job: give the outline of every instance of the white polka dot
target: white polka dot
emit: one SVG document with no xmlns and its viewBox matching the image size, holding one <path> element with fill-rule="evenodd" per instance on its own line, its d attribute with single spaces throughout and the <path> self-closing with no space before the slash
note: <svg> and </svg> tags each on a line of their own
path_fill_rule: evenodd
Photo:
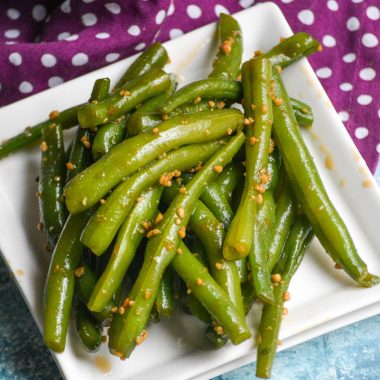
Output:
<svg viewBox="0 0 380 380">
<path fill-rule="evenodd" d="M 65 1 L 61 4 L 60 8 L 63 13 L 70 13 L 71 11 L 71 9 L 70 0 L 67 0 Z"/>
<path fill-rule="evenodd" d="M 161 10 L 156 14 L 155 21 L 157 25 L 163 24 L 162 23 L 164 20 L 166 16 L 166 14 L 165 10 Z"/>
<path fill-rule="evenodd" d="M 343 91 L 348 92 L 346 91 L 351 91 L 353 87 L 351 83 L 344 82 L 346 83 L 342 83 L 340 86 L 340 89 Z"/>
<path fill-rule="evenodd" d="M 365 33 L 362 37 L 362 42 L 364 46 L 369 48 L 376 47 L 378 44 L 378 39 L 374 34 L 370 33 Z"/>
<path fill-rule="evenodd" d="M 293 0 L 280 0 L 284 3 L 287 4 L 293 2 Z"/>
<path fill-rule="evenodd" d="M 89 62 L 87 61 L 89 60 L 87 54 L 81 52 L 76 54 L 72 57 L 72 64 L 75 66 L 80 66 L 84 65 Z"/>
<path fill-rule="evenodd" d="M 173 0 L 172 1 L 169 6 L 167 13 L 167 16 L 171 16 L 174 12 L 175 11 L 175 7 L 173 1 Z"/>
<path fill-rule="evenodd" d="M 347 111 L 342 111 L 338 113 L 339 116 L 342 122 L 345 122 L 349 120 L 349 115 Z"/>
<path fill-rule="evenodd" d="M 357 102 L 361 105 L 369 105 L 372 101 L 372 96 L 364 94 L 362 95 L 361 95 L 357 98 Z"/>
<path fill-rule="evenodd" d="M 46 16 L 47 12 L 45 7 L 43 5 L 39 4 L 38 4 L 34 6 L 32 10 L 32 15 L 33 19 L 39 22 L 44 20 Z"/>
<path fill-rule="evenodd" d="M 97 17 L 95 14 L 91 13 L 87 13 L 81 16 L 81 20 L 84 26 L 92 26 L 96 24 L 97 22 Z"/>
<path fill-rule="evenodd" d="M 229 14 L 230 13 L 228 9 L 225 7 L 219 4 L 217 4 L 216 6 L 215 4 L 214 11 L 215 13 L 218 18 L 221 13 Z"/>
<path fill-rule="evenodd" d="M 314 22 L 314 14 L 311 10 L 307 9 L 299 12 L 297 17 L 303 24 L 308 25 L 312 25 Z"/>
<path fill-rule="evenodd" d="M 62 41 L 60 40 L 64 40 L 71 35 L 70 34 L 69 32 L 63 32 L 61 33 L 57 36 L 57 40 Z"/>
<path fill-rule="evenodd" d="M 255 0 L 240 0 L 239 3 L 239 5 L 243 8 L 247 8 L 254 4 Z"/>
<path fill-rule="evenodd" d="M 55 56 L 51 54 L 47 53 L 42 55 L 41 60 L 42 65 L 48 68 L 55 66 L 57 62 L 57 60 Z"/>
<path fill-rule="evenodd" d="M 98 39 L 106 39 L 110 37 L 110 34 L 105 32 L 100 32 L 102 33 L 98 33 L 94 36 Z"/>
<path fill-rule="evenodd" d="M 190 18 L 195 19 L 199 18 L 202 15 L 202 11 L 200 7 L 196 5 L 192 4 L 188 6 L 187 5 L 187 10 L 186 8 L 187 14 Z"/>
<path fill-rule="evenodd" d="M 51 88 L 63 83 L 64 82 L 62 78 L 57 76 L 52 76 L 54 77 L 49 78 L 48 82 L 48 86 Z"/>
<path fill-rule="evenodd" d="M 8 9 L 6 13 L 8 18 L 12 19 L 10 20 L 15 20 L 19 18 L 20 16 L 20 11 L 16 10 L 18 9 L 11 8 L 9 9 Z"/>
<path fill-rule="evenodd" d="M 339 9 L 339 5 L 338 5 L 337 1 L 333 0 L 329 0 L 327 3 L 327 7 L 331 10 L 333 11 L 337 11 Z"/>
<path fill-rule="evenodd" d="M 134 49 L 137 51 L 143 50 L 146 46 L 147 45 L 143 42 L 141 43 L 137 45 L 136 45 Z"/>
<path fill-rule="evenodd" d="M 380 152 L 380 143 L 378 143 L 376 147 L 376 150 L 379 154 Z"/>
<path fill-rule="evenodd" d="M 182 34 L 183 36 L 183 31 L 179 29 L 175 28 L 174 28 L 170 30 L 169 35 L 171 39 L 174 39 L 181 36 Z"/>
<path fill-rule="evenodd" d="M 343 59 L 343 61 L 347 63 L 351 63 L 355 61 L 356 59 L 356 54 L 354 53 L 349 53 L 345 55 L 344 55 L 342 59 Z"/>
<path fill-rule="evenodd" d="M 0 92 L 2 89 L 2 84 L 0 82 Z"/>
<path fill-rule="evenodd" d="M 17 44 L 17 42 L 15 41 L 6 41 L 5 43 L 6 45 L 10 45 Z"/>
<path fill-rule="evenodd" d="M 355 134 L 356 138 L 361 139 L 365 138 L 366 137 L 367 137 L 369 132 L 367 128 L 363 127 L 359 127 L 355 129 Z"/>
<path fill-rule="evenodd" d="M 357 31 L 360 27 L 360 21 L 355 17 L 350 17 L 347 21 L 346 25 L 348 30 L 351 31 Z"/>
<path fill-rule="evenodd" d="M 114 2 L 110 2 L 112 3 L 107 3 L 104 5 L 107 10 L 113 14 L 120 14 L 121 10 L 121 9 L 120 5 Z"/>
<path fill-rule="evenodd" d="M 65 38 L 66 41 L 74 41 L 78 39 L 79 37 L 80 36 L 76 34 L 72 34 L 74 35 L 71 35 Z"/>
<path fill-rule="evenodd" d="M 379 20 L 380 16 L 380 11 L 378 7 L 374 6 L 369 6 L 366 11 L 367 17 L 372 20 L 377 21 L 375 20 Z"/>
<path fill-rule="evenodd" d="M 128 28 L 128 33 L 133 36 L 138 36 L 141 32 L 140 27 L 137 25 L 133 25 Z"/>
<path fill-rule="evenodd" d="M 96 0 L 81 0 L 85 3 L 91 3 L 95 1 Z"/>
<path fill-rule="evenodd" d="M 336 41 L 334 37 L 330 35 L 325 35 L 322 40 L 323 45 L 327 47 L 334 47 L 336 45 Z"/>
<path fill-rule="evenodd" d="M 4 36 L 7 38 L 16 38 L 20 36 L 20 31 L 17 29 L 11 29 L 9 30 L 8 30 L 4 32 Z"/>
<path fill-rule="evenodd" d="M 31 83 L 26 81 L 24 81 L 20 83 L 19 87 L 19 91 L 22 93 L 29 93 L 33 91 L 33 87 Z"/>
<path fill-rule="evenodd" d="M 350 0 L 354 3 L 359 3 L 363 2 L 363 0 Z"/>
<path fill-rule="evenodd" d="M 22 57 L 20 53 L 16 52 L 9 54 L 9 62 L 14 65 L 16 66 L 20 66 L 22 62 Z"/>
<path fill-rule="evenodd" d="M 331 69 L 327 67 L 324 67 L 317 70 L 316 73 L 318 77 L 323 79 L 331 77 L 332 73 L 332 71 Z"/>
<path fill-rule="evenodd" d="M 116 61 L 120 56 L 120 54 L 118 53 L 110 53 L 108 54 L 107 54 L 105 58 L 106 62 L 110 63 Z"/>
<path fill-rule="evenodd" d="M 359 74 L 360 78 L 367 81 L 370 81 L 374 79 L 376 75 L 376 71 L 372 68 L 365 68 L 361 70 Z"/>
</svg>

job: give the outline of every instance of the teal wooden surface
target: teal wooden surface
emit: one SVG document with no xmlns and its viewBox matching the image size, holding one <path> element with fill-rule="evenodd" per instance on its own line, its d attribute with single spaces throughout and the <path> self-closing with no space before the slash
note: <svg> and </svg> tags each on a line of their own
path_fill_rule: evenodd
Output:
<svg viewBox="0 0 380 380">
<path fill-rule="evenodd" d="M 373 317 L 324 335 L 288 349 L 277 355 L 272 378 L 274 380 L 380 380 L 380 315 Z M 62 379 L 57 367 L 48 349 L 44 347 L 41 336 L 23 299 L 2 260 L 0 260 L 0 380 L 58 380 Z M 255 364 L 253 363 L 217 377 L 213 380 L 242 380 L 255 379 Z M 380 164 L 377 169 L 376 178 L 380 185 Z"/>
</svg>

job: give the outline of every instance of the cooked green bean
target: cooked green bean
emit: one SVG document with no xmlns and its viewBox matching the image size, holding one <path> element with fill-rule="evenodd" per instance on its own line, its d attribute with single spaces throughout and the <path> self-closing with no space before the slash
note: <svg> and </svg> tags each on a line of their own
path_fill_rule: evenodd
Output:
<svg viewBox="0 0 380 380">
<path fill-rule="evenodd" d="M 65 165 L 65 155 L 62 129 L 59 124 L 52 123 L 42 131 L 42 139 L 41 148 L 42 154 L 39 181 L 39 200 L 41 223 L 48 236 L 49 245 L 53 250 L 57 241 L 66 219 L 66 215 L 63 198 L 63 190 L 66 172 Z"/>
<path fill-rule="evenodd" d="M 193 82 L 183 87 L 172 95 L 160 109 L 163 114 L 168 114 L 173 111 L 179 106 L 188 102 L 192 101 L 196 102 L 201 100 L 202 98 L 209 99 L 227 99 L 233 101 L 239 101 L 241 98 L 241 87 L 238 82 L 232 80 L 228 80 L 217 78 L 210 78 Z"/>
<path fill-rule="evenodd" d="M 230 80 L 236 79 L 240 69 L 243 49 L 242 42 L 242 36 L 239 24 L 233 17 L 227 14 L 221 13 L 219 16 L 218 32 L 220 44 L 216 59 L 214 60 L 212 72 L 209 74 L 209 78 L 218 78 Z"/>
<path fill-rule="evenodd" d="M 137 84 L 133 85 L 128 82 L 120 88 L 120 91 L 115 92 L 107 98 L 100 102 L 86 104 L 78 110 L 78 118 L 80 126 L 84 128 L 91 128 L 115 120 L 144 101 L 157 95 L 165 91 L 170 86 L 171 82 L 170 76 L 160 69 L 153 69 L 148 72 L 139 78 Z"/>
<path fill-rule="evenodd" d="M 227 296 L 223 290 L 208 272 L 207 268 L 200 263 L 191 253 L 183 243 L 180 247 L 182 254 L 175 256 L 172 262 L 172 266 L 199 300 L 216 322 L 214 329 L 221 335 L 226 334 L 234 344 L 238 344 L 250 337 L 250 333 L 245 320 L 244 315 L 238 312 L 235 306 Z"/>
<path fill-rule="evenodd" d="M 99 279 L 94 286 L 87 302 L 88 308 L 93 311 L 101 311 L 111 301 L 114 294 L 120 286 L 141 241 L 144 235 L 144 229 L 142 229 L 142 224 L 147 221 L 151 220 L 156 212 L 161 195 L 162 189 L 157 186 L 142 194 L 140 202 L 136 204 L 122 225 L 119 232 L 111 255 L 104 270 Z"/>
<path fill-rule="evenodd" d="M 269 378 L 271 371 L 278 342 L 278 338 L 283 312 L 283 306 L 286 298 L 285 294 L 287 291 L 291 278 L 298 268 L 309 245 L 314 235 L 310 224 L 306 217 L 301 215 L 294 224 L 286 243 L 283 253 L 279 262 L 276 266 L 273 273 L 274 285 L 274 294 L 275 300 L 273 305 L 264 304 L 259 330 L 257 357 L 256 376 L 262 378 Z"/>
<path fill-rule="evenodd" d="M 367 287 L 377 284 L 380 278 L 369 273 L 366 265 L 360 257 L 347 228 L 328 196 L 313 160 L 305 144 L 300 132 L 292 110 L 288 96 L 278 73 L 274 69 L 273 73 L 274 81 L 274 97 L 283 101 L 273 108 L 274 116 L 274 132 L 291 185 L 300 204 L 304 210 L 312 225 L 316 235 L 332 259 L 337 263 L 361 286 Z"/>
<path fill-rule="evenodd" d="M 77 302 L 75 312 L 75 321 L 76 331 L 80 342 L 82 346 L 86 351 L 91 352 L 96 352 L 99 348 L 102 342 L 102 338 L 101 329 L 91 314 L 87 309 L 81 302 Z"/>
<path fill-rule="evenodd" d="M 238 185 L 239 181 L 243 178 L 243 174 L 242 165 L 238 162 L 234 161 L 227 166 L 219 176 L 216 181 L 219 186 L 221 191 L 226 198 L 231 203 L 233 191 L 235 190 Z"/>
<path fill-rule="evenodd" d="M 144 263 L 137 279 L 129 296 L 134 300 L 134 304 L 122 315 L 115 315 L 109 333 L 109 347 L 112 353 L 122 357 L 129 357 L 136 344 L 140 344 L 147 336 L 145 327 L 157 293 L 157 289 L 164 271 L 176 255 L 181 238 L 185 237 L 187 224 L 196 201 L 210 181 L 217 177 L 218 171 L 214 167 L 223 167 L 230 162 L 245 140 L 244 134 L 240 132 L 215 154 L 207 162 L 203 167 L 187 185 L 187 193 L 179 193 L 166 211 L 160 230 L 160 234 L 153 236 L 148 243 L 145 254 Z M 243 319 L 236 327 L 238 331 L 230 332 L 232 342 L 238 343 L 248 338 L 250 334 Z"/>
<path fill-rule="evenodd" d="M 303 127 L 311 127 L 314 121 L 314 117 L 313 112 L 310 106 L 307 104 L 296 99 L 292 98 L 290 98 L 290 102 L 294 112 L 294 114 L 299 125 Z"/>
<path fill-rule="evenodd" d="M 124 178 L 135 172 L 161 155 L 179 146 L 192 143 L 213 141 L 225 136 L 227 128 L 233 131 L 242 126 L 243 117 L 239 110 L 221 110 L 193 115 L 182 115 L 162 123 L 158 129 L 151 133 L 139 135 L 125 140 L 71 181 L 66 186 L 65 191 L 66 205 L 71 213 L 77 213 L 94 205 Z"/>
<path fill-rule="evenodd" d="M 122 77 L 117 83 L 114 88 L 118 89 L 124 85 L 127 82 L 143 75 L 155 68 L 160 69 L 169 61 L 169 57 L 165 48 L 158 41 L 150 46 L 142 52 L 140 56 L 133 62 Z"/>
<path fill-rule="evenodd" d="M 174 278 L 172 268 L 168 267 L 164 272 L 161 281 L 159 285 L 155 302 L 155 305 L 159 314 L 166 317 L 172 317 L 174 310 L 174 288 L 173 290 L 174 282 Z"/>
<path fill-rule="evenodd" d="M 169 153 L 164 157 L 152 163 L 144 169 L 134 174 L 119 185 L 106 199 L 105 203 L 100 206 L 84 230 L 81 237 L 81 241 L 97 255 L 103 254 L 112 241 L 120 227 L 134 205 L 139 196 L 147 187 L 151 186 L 160 180 L 162 185 L 170 185 L 174 172 L 189 169 L 194 166 L 200 161 L 205 161 L 215 152 L 220 148 L 222 141 L 212 142 L 213 143 L 195 144 L 182 147 Z"/>
<path fill-rule="evenodd" d="M 322 49 L 320 43 L 308 34 L 303 32 L 295 34 L 276 45 L 271 50 L 264 54 L 264 57 L 269 58 L 273 67 L 278 65 L 282 68 L 286 68 L 286 67 L 302 58 Z"/>
<path fill-rule="evenodd" d="M 223 252 L 224 257 L 229 260 L 236 260 L 247 256 L 253 244 L 253 233 L 257 211 L 257 206 L 261 204 L 263 199 L 262 193 L 266 190 L 264 180 L 268 177 L 267 172 L 269 151 L 270 147 L 271 127 L 273 119 L 272 114 L 272 100 L 270 96 L 271 76 L 271 64 L 266 58 L 259 58 L 243 63 L 242 74 L 244 93 L 244 100 L 243 104 L 245 112 L 247 129 L 246 154 L 246 173 L 244 189 L 238 209 L 233 219 L 224 241 Z M 261 260 L 260 272 L 259 276 L 262 282 L 262 287 L 268 289 L 270 285 L 269 272 L 264 264 L 266 260 Z"/>
</svg>

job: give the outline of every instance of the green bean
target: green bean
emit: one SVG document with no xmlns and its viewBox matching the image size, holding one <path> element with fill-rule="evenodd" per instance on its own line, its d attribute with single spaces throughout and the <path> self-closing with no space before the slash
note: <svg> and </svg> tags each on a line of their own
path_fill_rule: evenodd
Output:
<svg viewBox="0 0 380 380">
<path fill-rule="evenodd" d="M 204 323 L 209 325 L 212 323 L 212 319 L 209 313 L 208 312 L 196 296 L 192 293 L 189 293 L 186 298 L 187 306 L 189 309 L 190 313 Z M 214 339 L 210 342 L 214 343 Z M 211 336 L 214 335 L 211 331 Z M 217 340 L 218 344 L 220 343 Z"/>
<path fill-rule="evenodd" d="M 304 210 L 312 225 L 316 235 L 327 252 L 332 258 L 337 263 L 361 286 L 368 287 L 378 283 L 380 278 L 369 273 L 366 265 L 360 257 L 347 228 L 328 196 L 319 175 L 318 171 L 301 135 L 290 104 L 288 96 L 279 75 L 274 70 L 274 96 L 282 100 L 282 104 L 274 107 L 274 134 L 283 159 L 286 170 L 299 203 Z"/>
<path fill-rule="evenodd" d="M 279 263 L 275 267 L 274 272 L 280 281 L 274 284 L 274 293 L 275 301 L 273 305 L 264 304 L 259 330 L 257 358 L 256 375 L 261 378 L 269 378 L 271 371 L 277 346 L 278 338 L 281 322 L 285 297 L 291 278 L 298 268 L 309 245 L 314 235 L 310 224 L 306 217 L 300 215 L 292 228 Z"/>
<path fill-rule="evenodd" d="M 161 281 L 159 285 L 155 302 L 155 305 L 159 314 L 166 317 L 172 317 L 174 310 L 174 293 L 173 284 L 174 286 L 173 280 L 174 280 L 172 268 L 168 267 L 165 271 L 162 277 Z"/>
<path fill-rule="evenodd" d="M 232 163 L 227 166 L 219 176 L 216 181 L 219 186 L 221 191 L 228 201 L 231 203 L 232 198 L 232 194 L 238 185 L 239 182 L 243 177 L 242 165 L 234 160 Z"/>
<path fill-rule="evenodd" d="M 227 296 L 223 290 L 208 272 L 207 268 L 202 265 L 191 253 L 183 243 L 180 247 L 182 254 L 175 256 L 172 262 L 172 266 L 199 300 L 216 322 L 215 328 L 221 335 L 225 332 L 234 344 L 238 344 L 250 337 L 250 333 L 247 327 L 244 316 L 239 313 L 235 306 Z"/>
<path fill-rule="evenodd" d="M 296 99 L 292 98 L 290 98 L 290 102 L 294 112 L 294 114 L 299 125 L 303 127 L 311 127 L 314 121 L 314 117 L 313 112 L 310 106 L 307 104 Z"/>
<path fill-rule="evenodd" d="M 0 159 L 1 159 L 12 153 L 17 151 L 22 148 L 29 145 L 38 140 L 41 136 L 44 129 L 48 127 L 53 123 L 61 125 L 61 129 L 68 129 L 73 127 L 78 124 L 78 120 L 77 115 L 78 110 L 83 104 L 76 106 L 72 107 L 60 112 L 54 110 L 50 115 L 50 119 L 40 123 L 33 126 L 29 126 L 25 128 L 24 132 L 17 135 L 8 139 L 0 144 Z"/>
<path fill-rule="evenodd" d="M 135 346 L 143 341 L 146 337 L 145 327 L 157 293 L 157 289 L 163 273 L 175 256 L 181 239 L 186 235 L 186 226 L 191 215 L 192 210 L 197 200 L 209 182 L 216 178 L 218 173 L 213 167 L 218 166 L 223 167 L 230 162 L 243 143 L 245 138 L 242 132 L 234 137 L 211 158 L 188 184 L 186 193 L 179 193 L 171 203 L 165 214 L 160 230 L 160 234 L 151 238 L 148 243 L 142 268 L 129 296 L 136 302 L 122 315 L 115 315 L 109 333 L 109 347 L 112 353 L 122 357 L 129 357 Z M 231 339 L 235 344 L 247 339 L 250 335 L 243 318 L 238 324 L 234 324 L 238 331 L 231 333 Z M 175 223 L 178 218 L 179 224 Z"/>
<path fill-rule="evenodd" d="M 125 140 L 71 181 L 66 186 L 65 191 L 66 205 L 71 213 L 77 213 L 94 205 L 124 178 L 135 172 L 155 159 L 160 155 L 182 145 L 200 142 L 214 141 L 224 136 L 228 127 L 233 131 L 242 126 L 242 114 L 236 110 L 216 110 L 212 112 L 194 115 L 179 116 L 162 123 L 156 133 L 142 134 Z"/>
<path fill-rule="evenodd" d="M 141 201 L 135 205 L 121 227 L 119 232 L 111 255 L 104 270 L 99 279 L 93 287 L 87 303 L 89 309 L 93 311 L 102 311 L 111 300 L 114 294 L 121 285 L 124 277 L 136 253 L 138 247 L 144 235 L 144 230 L 142 230 L 142 223 L 148 220 L 151 220 L 156 212 L 161 195 L 162 189 L 156 186 L 153 189 L 142 194 Z"/>
<path fill-rule="evenodd" d="M 117 83 L 114 88 L 118 89 L 124 85 L 127 82 L 145 74 L 151 70 L 155 68 L 161 69 L 169 61 L 169 57 L 165 48 L 158 41 L 146 49 L 144 51 L 131 65 L 122 77 Z"/>
<path fill-rule="evenodd" d="M 211 274 L 222 288 L 228 295 L 238 310 L 243 314 L 243 306 L 241 297 L 240 282 L 239 274 L 235 263 L 233 262 L 224 260 L 222 253 L 223 242 L 224 238 L 224 230 L 222 225 L 208 208 L 202 202 L 198 200 L 195 204 L 192 214 L 189 220 L 189 227 L 199 239 L 206 253 Z M 163 201 L 168 205 L 178 192 L 178 186 L 174 185 L 164 190 L 163 197 Z"/>
<path fill-rule="evenodd" d="M 241 64 L 243 48 L 242 43 L 242 36 L 239 24 L 232 16 L 223 13 L 219 15 L 218 30 L 220 45 L 216 58 L 213 63 L 213 69 L 209 76 L 210 77 L 231 80 L 235 79 L 239 73 Z"/>
<path fill-rule="evenodd" d="M 75 293 L 81 301 L 82 303 L 87 304 L 94 289 L 98 280 L 98 278 L 94 271 L 82 260 L 79 265 L 76 269 L 81 275 L 75 277 Z M 92 314 L 98 322 L 105 326 L 109 325 L 113 315 L 112 313 L 112 309 L 118 306 L 121 300 L 122 286 L 121 284 L 115 291 L 112 295 L 108 302 L 104 303 L 103 308 L 98 311 L 91 311 Z"/>
<path fill-rule="evenodd" d="M 92 153 L 94 160 L 97 160 L 110 151 L 110 149 L 124 140 L 126 133 L 126 126 L 128 122 L 130 115 L 126 114 L 121 117 L 115 121 L 110 122 L 100 126 L 97 131 L 92 145 Z"/>
<path fill-rule="evenodd" d="M 317 51 L 321 51 L 321 47 L 320 43 L 308 34 L 303 32 L 300 32 L 286 39 L 275 46 L 263 56 L 267 58 L 271 61 L 272 66 L 277 66 L 278 64 L 281 68 L 285 68 L 302 58 L 307 56 Z"/>
<path fill-rule="evenodd" d="M 76 331 L 80 342 L 82 346 L 86 351 L 90 352 L 94 352 L 98 351 L 102 341 L 102 336 L 100 327 L 99 327 L 89 311 L 87 309 L 81 302 L 77 302 L 75 313 Z"/>
<path fill-rule="evenodd" d="M 74 285 L 75 279 L 74 272 L 78 265 L 82 255 L 83 247 L 78 237 L 86 224 L 92 212 L 91 209 L 83 213 L 76 215 L 69 215 L 54 250 L 50 264 L 45 286 L 44 299 L 44 323 L 43 327 L 44 339 L 45 344 L 51 349 L 56 352 L 62 352 L 65 347 L 67 330 L 74 290 Z"/>
<path fill-rule="evenodd" d="M 160 180 L 162 185 L 169 185 L 174 172 L 189 169 L 200 161 L 206 160 L 220 147 L 222 142 L 218 141 L 213 143 L 195 144 L 189 145 L 170 152 L 163 158 L 154 162 L 141 171 L 136 173 L 123 182 L 106 198 L 106 202 L 100 206 L 84 230 L 81 237 L 81 241 L 97 255 L 101 255 L 112 242 L 120 226 L 123 222 L 143 190 Z"/>
<path fill-rule="evenodd" d="M 57 241 L 66 219 L 63 197 L 63 188 L 65 180 L 65 155 L 62 129 L 60 125 L 53 123 L 43 130 L 42 135 L 41 152 L 42 150 L 41 164 L 39 180 L 39 200 L 41 223 L 48 236 L 49 245 L 53 249 Z"/>
<path fill-rule="evenodd" d="M 90 103 L 85 105 L 78 110 L 78 118 L 80 126 L 84 128 L 91 128 L 108 122 L 117 119 L 124 114 L 129 111 L 142 102 L 163 92 L 170 86 L 171 80 L 169 75 L 159 69 L 153 69 L 140 77 L 137 84 L 133 86 L 127 82 L 121 89 L 102 101 L 97 103 Z"/>
<path fill-rule="evenodd" d="M 217 78 L 210 78 L 193 82 L 183 87 L 172 95 L 160 109 L 163 114 L 168 114 L 173 111 L 179 106 L 186 103 L 194 100 L 196 102 L 201 100 L 201 98 L 210 99 L 227 99 L 233 101 L 239 101 L 241 98 L 241 87 L 238 82 L 232 80 L 228 80 Z"/>
<path fill-rule="evenodd" d="M 242 74 L 244 90 L 244 106 L 247 128 L 246 155 L 246 173 L 244 189 L 238 209 L 226 235 L 223 248 L 223 256 L 229 260 L 236 260 L 247 256 L 253 244 L 253 233 L 257 211 L 257 205 L 262 204 L 262 193 L 265 189 L 263 183 L 264 176 L 267 176 L 268 158 L 269 154 L 272 118 L 272 101 L 270 96 L 271 76 L 271 66 L 269 61 L 263 57 L 245 62 L 242 69 Z M 267 290 L 270 285 L 269 272 L 264 264 L 266 261 L 262 258 L 259 277 L 261 278 L 262 284 Z"/>
</svg>

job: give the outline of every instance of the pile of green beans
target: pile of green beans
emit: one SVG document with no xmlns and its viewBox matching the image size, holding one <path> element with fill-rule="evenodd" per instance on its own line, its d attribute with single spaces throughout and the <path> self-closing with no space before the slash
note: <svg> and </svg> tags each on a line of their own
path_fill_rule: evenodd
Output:
<svg viewBox="0 0 380 380">
<path fill-rule="evenodd" d="M 295 34 L 266 52 L 256 52 L 254 58 L 242 63 L 243 39 L 239 24 L 232 16 L 221 14 L 218 31 L 220 45 L 209 76 L 187 85 L 176 91 L 175 77 L 163 70 L 170 57 L 161 43 L 155 43 L 139 56 L 110 91 L 110 79 L 104 78 L 95 81 L 89 102 L 60 112 L 52 111 L 49 119 L 0 144 L 0 159 L 41 138 L 41 168 L 39 180 L 40 230 L 45 232 L 52 254 L 44 291 L 44 341 L 49 348 L 57 352 L 64 351 L 70 315 L 73 307 L 77 334 L 84 348 L 90 352 L 96 351 L 104 340 L 101 328 L 108 326 L 109 352 L 124 360 L 148 337 L 149 321 L 171 318 L 181 307 L 204 323 L 204 335 L 216 349 L 229 342 L 239 344 L 253 336 L 245 318 L 256 298 L 263 303 L 261 322 L 258 330 L 257 377 L 269 378 L 273 364 L 285 301 L 289 300 L 288 284 L 299 266 L 313 237 L 317 237 L 333 260 L 361 287 L 377 285 L 380 278 L 370 273 L 357 251 L 347 228 L 329 198 L 299 129 L 313 124 L 314 116 L 310 106 L 288 95 L 281 78 L 281 70 L 320 49 L 320 43 L 306 33 Z M 80 124 L 66 155 L 64 148 L 63 130 Z M 240 103 L 245 111 L 232 107 L 232 103 Z"/>
</svg>

